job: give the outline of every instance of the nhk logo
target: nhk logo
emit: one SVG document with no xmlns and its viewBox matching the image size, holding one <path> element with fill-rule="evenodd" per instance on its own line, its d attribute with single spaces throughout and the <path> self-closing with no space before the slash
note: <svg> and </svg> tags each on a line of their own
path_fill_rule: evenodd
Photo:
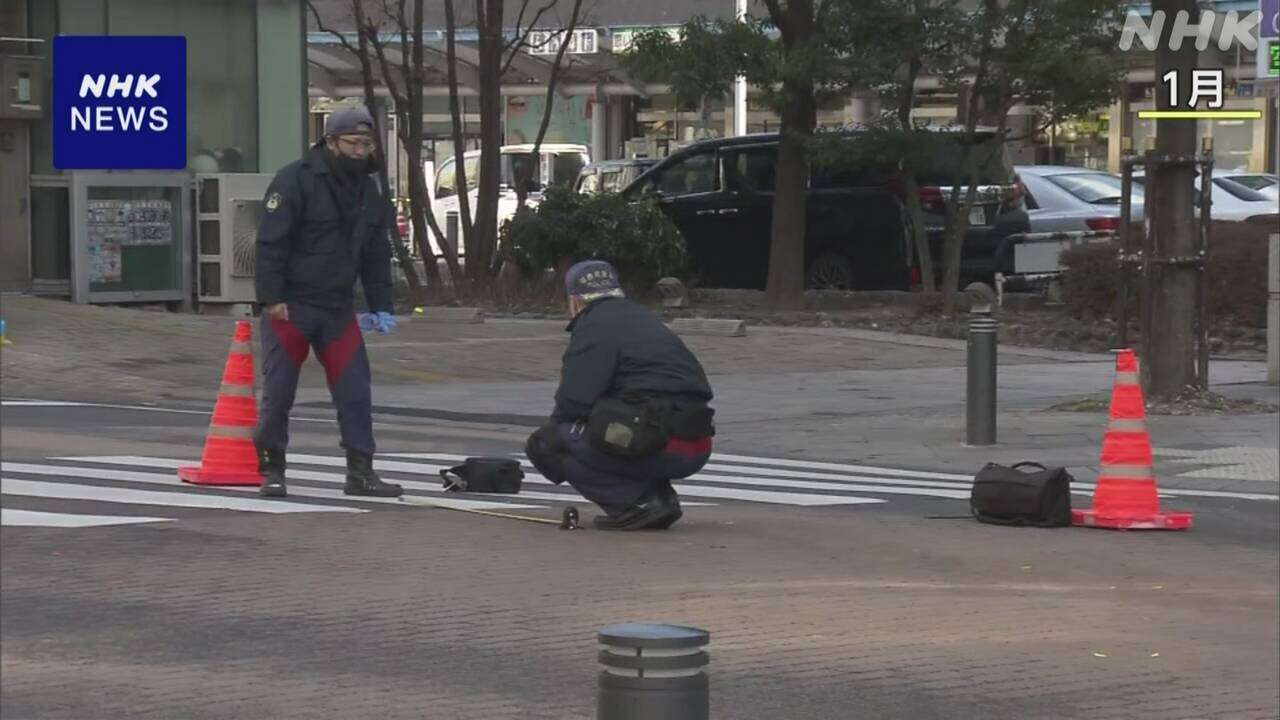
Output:
<svg viewBox="0 0 1280 720">
<path fill-rule="evenodd" d="M 1221 13 L 1206 10 L 1193 22 L 1191 14 L 1184 10 L 1174 14 L 1167 41 L 1168 49 L 1175 51 L 1180 49 L 1184 40 L 1194 41 L 1197 51 L 1205 51 L 1216 34 L 1218 48 L 1224 52 L 1230 49 L 1233 42 L 1238 43 L 1247 51 L 1255 51 L 1258 45 L 1257 29 L 1262 19 L 1262 12 L 1254 11 L 1242 14 L 1236 11 Z M 1137 11 L 1130 11 L 1126 16 L 1118 47 L 1125 52 L 1132 48 L 1135 39 L 1139 40 L 1146 50 L 1154 52 L 1158 49 L 1161 37 L 1168 19 L 1168 14 L 1158 9 L 1152 13 L 1150 24 Z"/>
<path fill-rule="evenodd" d="M 184 169 L 186 164 L 186 45 L 184 37 L 156 36 L 59 36 L 54 39 L 54 164 L 60 169 Z"/>
</svg>

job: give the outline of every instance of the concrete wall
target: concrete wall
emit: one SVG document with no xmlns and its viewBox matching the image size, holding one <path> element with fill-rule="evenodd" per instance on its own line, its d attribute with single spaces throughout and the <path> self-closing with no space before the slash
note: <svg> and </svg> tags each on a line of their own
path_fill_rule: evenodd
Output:
<svg viewBox="0 0 1280 720">
<path fill-rule="evenodd" d="M 307 92 L 304 3 L 300 0 L 259 0 L 257 8 L 259 172 L 273 173 L 281 167 L 299 158 L 306 147 L 308 103 Z"/>
<path fill-rule="evenodd" d="M 30 253 L 29 120 L 0 120 L 0 291 L 26 291 L 30 286 Z M 26 0 L 0 0 L 0 36 L 26 37 Z M 5 44 L 0 50 L 25 47 L 17 44 Z"/>
</svg>

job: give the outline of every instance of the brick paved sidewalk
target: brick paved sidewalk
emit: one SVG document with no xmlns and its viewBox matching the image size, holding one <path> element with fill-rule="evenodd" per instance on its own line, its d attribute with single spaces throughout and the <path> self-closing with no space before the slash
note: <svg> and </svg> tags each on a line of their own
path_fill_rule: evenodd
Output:
<svg viewBox="0 0 1280 720">
<path fill-rule="evenodd" d="M 827 718 L 998 719 L 1132 718 L 1139 714 L 1183 718 L 1274 718 L 1277 714 L 1277 567 L 1275 549 L 1247 547 L 1230 540 L 1235 517 L 1205 517 L 1194 534 L 1150 534 L 1079 530 L 1027 530 L 836 509 L 787 511 L 740 506 L 714 520 L 693 511 L 679 530 L 664 534 L 567 533 L 541 526 L 438 511 L 410 510 L 352 517 L 190 520 L 171 527 L 101 528 L 72 543 L 65 532 L 3 529 L 2 711 L 5 718 L 435 718 L 487 720 L 593 718 L 596 629 L 611 622 L 646 619 L 695 625 L 710 629 L 714 717 L 734 720 Z"/>
</svg>

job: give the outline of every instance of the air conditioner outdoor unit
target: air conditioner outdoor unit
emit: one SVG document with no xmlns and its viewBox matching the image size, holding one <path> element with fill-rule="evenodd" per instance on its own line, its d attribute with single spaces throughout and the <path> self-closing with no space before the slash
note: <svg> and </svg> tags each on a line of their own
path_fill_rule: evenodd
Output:
<svg viewBox="0 0 1280 720">
<path fill-rule="evenodd" d="M 197 210 L 196 237 L 198 255 L 197 296 L 200 303 L 251 303 L 255 301 L 254 276 L 256 254 L 255 247 L 258 224 L 264 211 L 264 196 L 273 176 L 268 174 L 228 173 L 226 174 L 196 174 Z"/>
</svg>

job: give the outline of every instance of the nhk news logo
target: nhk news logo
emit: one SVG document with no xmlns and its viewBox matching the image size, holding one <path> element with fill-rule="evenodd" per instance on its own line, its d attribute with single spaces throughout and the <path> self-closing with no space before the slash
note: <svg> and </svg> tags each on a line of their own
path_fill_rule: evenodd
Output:
<svg viewBox="0 0 1280 720">
<path fill-rule="evenodd" d="M 54 166 L 60 169 L 180 169 L 186 168 L 186 40 L 176 36 L 59 36 L 54 38 L 53 57 Z"/>
</svg>

